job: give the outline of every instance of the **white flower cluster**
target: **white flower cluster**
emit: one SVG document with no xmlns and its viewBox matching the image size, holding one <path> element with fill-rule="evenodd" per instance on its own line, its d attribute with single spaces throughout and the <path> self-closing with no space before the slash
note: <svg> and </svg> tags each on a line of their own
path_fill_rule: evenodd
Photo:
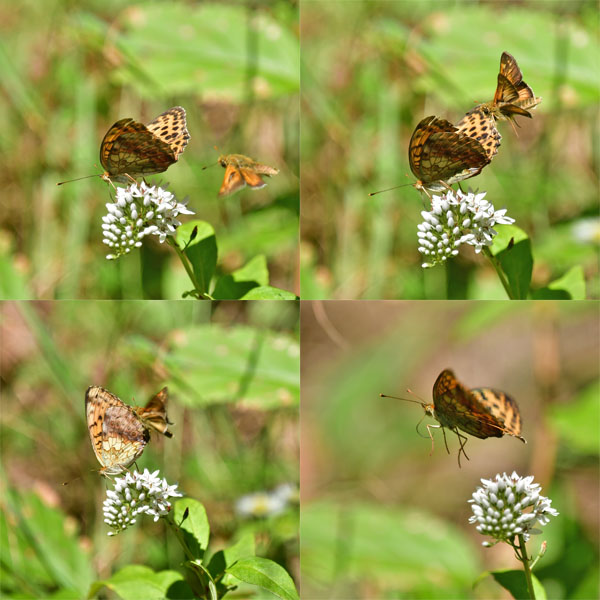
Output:
<svg viewBox="0 0 600 600">
<path fill-rule="evenodd" d="M 287 506 L 297 495 L 297 488 L 289 483 L 280 485 L 270 492 L 262 491 L 242 496 L 236 502 L 235 509 L 240 516 L 248 518 L 252 517 L 257 518 L 273 516 L 277 515 L 283 512 Z"/>
<path fill-rule="evenodd" d="M 483 535 L 489 535 L 498 540 L 512 541 L 516 535 L 522 534 L 526 542 L 532 534 L 537 534 L 541 531 L 533 529 L 536 522 L 543 526 L 549 522 L 549 516 L 555 516 L 559 514 L 551 505 L 551 500 L 539 494 L 541 489 L 540 484 L 533 484 L 533 476 L 521 477 L 514 471 L 511 476 L 497 474 L 494 481 L 482 479 L 483 487 L 478 487 L 468 502 L 472 503 L 473 516 L 469 518 L 469 523 L 477 523 L 476 529 Z M 530 508 L 528 512 L 524 511 Z"/>
<path fill-rule="evenodd" d="M 433 195 L 431 211 L 422 211 L 423 222 L 418 225 L 419 250 L 428 260 L 422 264 L 423 268 L 432 267 L 445 261 L 449 258 L 458 254 L 458 247 L 463 243 L 475 246 L 475 252 L 479 253 L 483 246 L 491 245 L 493 238 L 497 233 L 493 228 L 496 224 L 513 224 L 515 219 L 505 216 L 506 209 L 496 211 L 493 205 L 485 199 L 485 192 L 476 194 L 472 192 L 465 194 L 461 191 L 448 190 L 443 196 Z"/>
<path fill-rule="evenodd" d="M 187 199 L 182 202 L 178 202 L 175 196 L 170 192 L 162 188 L 148 185 L 143 181 L 140 185 L 133 184 L 125 188 L 117 187 L 115 202 L 106 204 L 108 214 L 103 217 L 103 243 L 114 249 L 114 253 L 107 255 L 106 259 L 115 259 L 142 245 L 142 239 L 148 235 L 158 235 L 161 243 L 165 242 L 166 237 L 174 235 L 177 228 L 181 224 L 177 217 L 181 214 L 195 214 L 186 208 Z"/>
<path fill-rule="evenodd" d="M 114 490 L 107 490 L 107 497 L 103 504 L 104 521 L 115 530 L 107 535 L 115 535 L 124 530 L 130 525 L 135 523 L 137 515 L 145 513 L 154 517 L 154 521 L 167 514 L 171 509 L 169 498 L 183 496 L 177 490 L 177 485 L 169 486 L 165 478 L 161 480 L 157 475 L 159 470 L 151 473 L 146 468 L 142 474 L 136 471 L 132 473 L 127 472 L 125 476 L 115 479 Z"/>
</svg>

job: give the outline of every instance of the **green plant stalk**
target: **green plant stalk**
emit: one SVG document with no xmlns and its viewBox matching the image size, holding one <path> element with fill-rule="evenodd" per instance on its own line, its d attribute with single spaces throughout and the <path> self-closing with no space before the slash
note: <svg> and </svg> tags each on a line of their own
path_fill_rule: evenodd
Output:
<svg viewBox="0 0 600 600">
<path fill-rule="evenodd" d="M 527 551 L 525 543 L 524 537 L 521 533 L 520 535 L 518 535 L 519 542 L 520 554 L 519 552 L 521 562 L 523 563 L 525 576 L 530 599 L 535 600 L 535 595 L 532 578 L 531 568 L 527 554 Z"/>
<path fill-rule="evenodd" d="M 186 543 L 179 527 L 170 516 L 164 519 L 174 532 L 176 537 L 180 544 L 183 550 L 185 555 L 190 563 L 194 563 L 197 561 L 197 557 L 195 557 Z M 201 576 L 201 572 L 197 569 L 190 569 L 190 571 L 194 573 L 195 577 L 188 578 L 188 582 L 192 587 L 196 595 L 200 598 L 206 598 L 207 582 L 203 581 L 203 577 Z"/>
<path fill-rule="evenodd" d="M 183 265 L 185 270 L 193 285 L 200 298 L 205 299 L 212 299 L 212 297 L 205 291 L 207 286 L 199 284 L 197 280 L 193 270 L 184 252 L 182 251 L 174 240 L 168 237 L 168 242 L 175 250 Z"/>
<path fill-rule="evenodd" d="M 492 254 L 488 247 L 483 246 L 483 252 L 487 257 L 490 261 L 496 272 L 506 292 L 509 299 L 514 299 L 507 280 L 503 272 L 500 264 L 496 257 Z"/>
</svg>

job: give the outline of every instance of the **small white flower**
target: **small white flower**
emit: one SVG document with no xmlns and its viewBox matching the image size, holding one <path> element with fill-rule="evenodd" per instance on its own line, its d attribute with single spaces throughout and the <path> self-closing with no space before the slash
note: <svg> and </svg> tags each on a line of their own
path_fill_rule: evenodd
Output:
<svg viewBox="0 0 600 600">
<path fill-rule="evenodd" d="M 475 252 L 479 253 L 484 246 L 489 246 L 497 232 L 492 228 L 497 224 L 509 224 L 514 223 L 514 219 L 506 216 L 506 208 L 496 211 L 493 205 L 485 199 L 485 192 L 477 194 L 470 192 L 466 195 L 461 191 L 448 190 L 443 196 L 433 195 L 431 211 L 421 211 L 424 222 L 418 225 L 419 250 L 429 261 L 422 264 L 423 268 L 432 267 L 447 260 L 448 256 L 455 256 L 459 253 L 457 247 L 464 243 L 475 247 Z"/>
<path fill-rule="evenodd" d="M 124 530 L 130 525 L 135 523 L 135 516 L 145 513 L 153 516 L 155 521 L 162 516 L 166 515 L 171 509 L 169 498 L 183 496 L 177 490 L 177 485 L 169 486 L 166 479 L 158 477 L 159 470 L 150 473 L 146 468 L 142 474 L 136 471 L 132 473 L 128 472 L 122 477 L 115 479 L 114 490 L 106 490 L 107 497 L 103 504 L 104 521 L 115 530 L 107 534 L 114 535 Z"/>
<path fill-rule="evenodd" d="M 129 252 L 132 247 L 140 247 L 142 238 L 148 235 L 157 235 L 162 244 L 168 236 L 173 236 L 177 228 L 182 223 L 176 218 L 181 214 L 195 214 L 187 208 L 187 199 L 182 202 L 178 202 L 175 196 L 170 192 L 162 188 L 148 185 L 143 181 L 140 185 L 133 184 L 125 188 L 117 188 L 115 202 L 106 204 L 107 214 L 102 218 L 103 242 L 115 251 L 108 255 L 106 259 L 113 260 Z"/>
<path fill-rule="evenodd" d="M 282 484 L 270 492 L 262 491 L 249 494 L 240 497 L 236 502 L 235 508 L 237 513 L 241 516 L 247 518 L 263 518 L 277 515 L 283 512 L 289 503 L 297 494 L 297 488 L 290 484 Z"/>
<path fill-rule="evenodd" d="M 551 505 L 551 500 L 540 495 L 540 484 L 533 484 L 533 476 L 522 478 L 514 471 L 510 476 L 497 474 L 495 481 L 480 479 L 484 487 L 478 487 L 468 502 L 472 504 L 473 516 L 469 518 L 469 523 L 477 523 L 476 529 L 483 535 L 489 535 L 498 540 L 512 541 L 516 535 L 522 534 L 526 542 L 530 535 L 541 532 L 533 528 L 535 524 L 546 525 L 549 521 L 549 516 L 555 516 L 559 514 Z M 531 512 L 522 512 L 524 508 L 531 506 Z M 488 547 L 490 542 L 484 542 Z M 505 509 L 505 505 L 511 507 Z"/>
</svg>

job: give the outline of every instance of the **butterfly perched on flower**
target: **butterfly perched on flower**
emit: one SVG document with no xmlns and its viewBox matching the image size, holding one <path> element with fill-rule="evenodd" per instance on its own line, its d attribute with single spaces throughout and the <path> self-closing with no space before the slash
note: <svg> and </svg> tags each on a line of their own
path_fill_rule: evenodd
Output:
<svg viewBox="0 0 600 600">
<path fill-rule="evenodd" d="M 278 169 L 259 163 L 248 157 L 240 154 L 230 154 L 228 155 L 221 155 L 218 159 L 218 163 L 225 168 L 225 175 L 220 189 L 218 195 L 220 197 L 230 195 L 245 187 L 247 185 L 252 189 L 260 189 L 267 185 L 261 176 L 272 176 L 279 173 Z"/>
<path fill-rule="evenodd" d="M 451 184 L 476 176 L 489 163 L 491 159 L 483 146 L 478 140 L 468 136 L 448 121 L 434 116 L 429 116 L 419 122 L 412 135 L 409 144 L 408 155 L 410 168 L 417 180 L 413 187 L 424 190 L 441 191 L 448 188 Z"/>
<path fill-rule="evenodd" d="M 433 387 L 433 404 L 419 402 L 427 415 L 437 420 L 440 425 L 426 425 L 432 444 L 432 453 L 434 445 L 431 428 L 442 428 L 446 448 L 449 454 L 444 428 L 448 428 L 458 436 L 460 444 L 458 456 L 459 468 L 461 451 L 468 460 L 464 447 L 468 438 L 460 433 L 459 429 L 477 438 L 502 437 L 506 434 L 516 437 L 526 444 L 526 440 L 521 435 L 521 416 L 516 402 L 504 392 L 488 388 L 468 389 L 457 380 L 452 370 L 446 368 L 438 376 Z M 417 402 L 406 398 L 398 399 Z M 392 397 L 381 394 L 384 397 Z"/>
<path fill-rule="evenodd" d="M 157 431 L 168 437 L 173 437 L 168 428 L 169 423 L 166 412 L 168 392 L 166 387 L 156 394 L 144 407 L 130 406 L 124 403 L 116 396 L 104 388 L 97 386 L 90 386 L 87 390 L 85 396 L 86 417 L 90 438 L 95 455 L 102 466 L 100 473 L 105 476 L 117 475 L 127 469 L 142 453 L 150 438 L 150 429 Z"/>
<path fill-rule="evenodd" d="M 176 162 L 184 150 L 190 138 L 186 124 L 186 113 L 182 107 L 178 106 L 165 111 L 146 125 L 136 121 L 132 118 L 125 118 L 114 123 L 105 135 L 100 146 L 100 162 L 105 171 L 98 176 L 114 186 L 113 181 L 124 183 L 133 182 L 139 177 L 166 171 L 170 165 Z M 68 182 L 59 182 L 59 186 Z"/>
</svg>

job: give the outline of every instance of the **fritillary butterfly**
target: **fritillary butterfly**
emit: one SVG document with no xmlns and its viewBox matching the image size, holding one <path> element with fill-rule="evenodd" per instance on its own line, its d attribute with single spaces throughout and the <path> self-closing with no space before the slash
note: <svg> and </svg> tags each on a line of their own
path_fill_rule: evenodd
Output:
<svg viewBox="0 0 600 600">
<path fill-rule="evenodd" d="M 105 171 L 100 177 L 114 186 L 113 181 L 124 183 L 135 181 L 137 177 L 154 174 L 166 171 L 170 165 L 176 162 L 184 150 L 190 138 L 186 124 L 186 113 L 182 107 L 178 106 L 165 111 L 146 125 L 129 118 L 122 119 L 113 124 L 104 137 L 100 147 L 100 162 Z M 67 181 L 56 184 L 61 185 Z"/>
<path fill-rule="evenodd" d="M 512 398 L 503 392 L 489 388 L 468 389 L 460 383 L 450 369 L 446 369 L 441 372 L 433 386 L 433 404 L 418 402 L 423 406 L 425 413 L 438 421 L 439 425 L 426 425 L 432 444 L 431 452 L 433 452 L 434 444 L 431 428 L 442 428 L 446 448 L 449 454 L 444 428 L 448 428 L 458 436 L 460 445 L 458 456 L 459 468 L 461 453 L 469 460 L 464 448 L 468 438 L 460 433 L 459 429 L 477 438 L 500 437 L 506 434 L 516 437 L 526 444 L 526 440 L 521 436 L 521 418 L 518 406 Z M 401 397 L 402 400 L 415 401 Z"/>
<path fill-rule="evenodd" d="M 479 141 L 461 132 L 448 121 L 434 116 L 430 116 L 423 119 L 417 126 L 410 140 L 408 154 L 410 167 L 417 180 L 413 187 L 424 190 L 441 191 L 448 188 L 452 184 L 477 175 L 491 160 L 482 145 Z"/>
<path fill-rule="evenodd" d="M 167 437 L 172 437 L 172 433 L 168 431 L 169 422 L 166 413 L 168 394 L 166 386 L 143 407 L 130 406 L 124 403 L 116 396 L 102 387 L 90 386 L 85 394 L 86 417 L 90 438 L 95 455 L 102 466 L 100 473 L 104 476 L 116 475 L 126 470 L 142 453 L 150 438 L 150 429 L 154 429 Z"/>
</svg>

